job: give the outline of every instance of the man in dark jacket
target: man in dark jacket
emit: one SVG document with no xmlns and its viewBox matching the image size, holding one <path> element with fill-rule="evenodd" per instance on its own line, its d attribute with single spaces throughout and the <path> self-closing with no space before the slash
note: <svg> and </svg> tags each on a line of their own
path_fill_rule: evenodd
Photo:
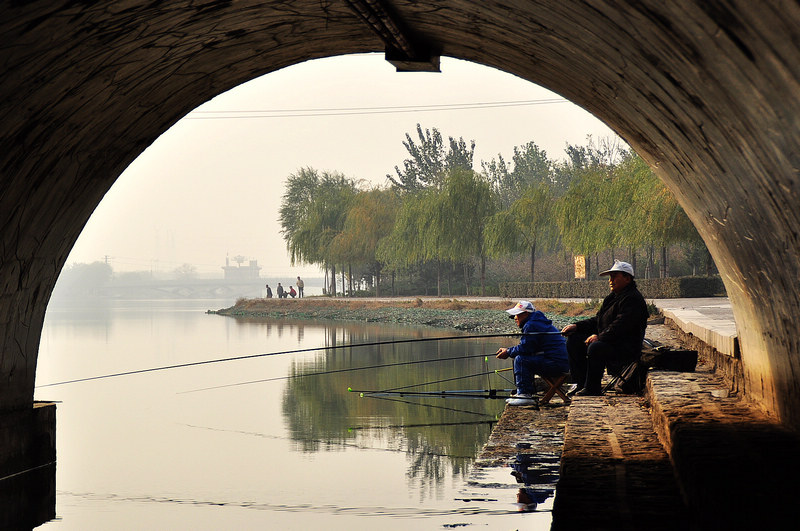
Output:
<svg viewBox="0 0 800 531">
<path fill-rule="evenodd" d="M 604 300 L 600 309 L 595 317 L 568 325 L 562 329 L 562 334 L 568 337 L 567 347 L 573 380 L 578 386 L 577 396 L 598 396 L 602 394 L 601 380 L 607 366 L 614 370 L 619 370 L 640 356 L 648 315 L 646 302 L 636 286 L 633 268 L 628 262 L 615 261 L 611 269 L 599 274 L 608 275 L 611 292 Z"/>
<path fill-rule="evenodd" d="M 499 359 L 513 358 L 513 369 L 517 391 L 507 402 L 511 405 L 518 406 L 537 405 L 534 380 L 535 375 L 558 375 L 570 371 L 565 341 L 549 319 L 541 312 L 536 310 L 530 301 L 519 301 L 515 306 L 506 311 L 522 330 L 522 335 L 519 345 L 509 348 L 500 348 L 495 355 Z"/>
</svg>

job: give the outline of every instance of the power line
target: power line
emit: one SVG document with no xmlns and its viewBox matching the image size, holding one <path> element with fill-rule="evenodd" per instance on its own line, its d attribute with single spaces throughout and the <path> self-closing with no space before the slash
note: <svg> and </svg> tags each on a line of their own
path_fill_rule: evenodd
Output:
<svg viewBox="0 0 800 531">
<path fill-rule="evenodd" d="M 337 116 L 422 112 L 482 109 L 570 103 L 564 98 L 551 98 L 549 99 L 509 101 L 419 105 L 407 106 L 355 107 L 332 108 L 295 109 L 254 110 L 193 111 L 185 119 L 248 119 Z"/>
</svg>

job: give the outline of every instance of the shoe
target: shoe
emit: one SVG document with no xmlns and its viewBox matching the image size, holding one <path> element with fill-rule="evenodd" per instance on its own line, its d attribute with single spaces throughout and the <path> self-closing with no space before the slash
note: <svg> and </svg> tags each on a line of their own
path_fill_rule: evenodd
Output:
<svg viewBox="0 0 800 531">
<path fill-rule="evenodd" d="M 520 394 L 512 397 L 506 400 L 506 403 L 512 406 L 538 406 L 538 399 L 534 396 L 527 394 Z"/>
<path fill-rule="evenodd" d="M 583 389 L 583 387 L 578 385 L 579 384 L 572 384 L 567 391 L 566 394 L 570 398 Z"/>
<path fill-rule="evenodd" d="M 585 388 L 575 393 L 575 396 L 601 396 L 603 395 L 602 391 L 598 390 L 597 391 L 591 390 L 587 388 Z"/>
<path fill-rule="evenodd" d="M 536 396 L 532 394 L 528 393 L 512 393 L 509 399 L 536 399 Z"/>
</svg>

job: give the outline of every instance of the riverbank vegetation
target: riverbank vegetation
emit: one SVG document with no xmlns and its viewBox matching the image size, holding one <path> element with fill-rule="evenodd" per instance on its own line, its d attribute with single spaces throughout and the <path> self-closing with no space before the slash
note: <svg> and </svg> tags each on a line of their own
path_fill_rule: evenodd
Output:
<svg viewBox="0 0 800 531">
<path fill-rule="evenodd" d="M 381 300 L 352 298 L 348 299 L 321 297 L 310 297 L 299 299 L 239 299 L 234 306 L 218 310 L 211 313 L 242 318 L 266 319 L 333 320 L 368 322 L 380 322 L 438 327 L 485 333 L 512 333 L 519 330 L 504 311 L 515 304 L 510 300 L 467 300 L 430 298 L 390 299 Z M 574 321 L 595 315 L 601 301 L 589 301 L 577 303 L 552 300 L 535 301 L 536 308 L 544 313 L 560 328 Z"/>
<path fill-rule="evenodd" d="M 619 257 L 633 263 L 640 278 L 713 273 L 713 263 L 705 246 L 675 198 L 640 157 L 617 140 L 590 141 L 584 146 L 567 146 L 565 160 L 553 160 L 533 142 L 514 148 L 511 162 L 501 157 L 481 163 L 482 171 L 473 170 L 474 144 L 450 137 L 446 143 L 437 128 L 423 130 L 418 123 L 416 140 L 408 133 L 403 143 L 410 156 L 388 176 L 387 187 L 367 188 L 337 172 L 321 171 L 306 167 L 289 176 L 280 209 L 281 229 L 293 262 L 315 264 L 325 269 L 326 294 L 368 295 L 431 294 L 496 294 L 498 282 L 511 280 L 562 281 L 573 277 L 574 257 L 583 256 L 587 279 Z"/>
</svg>

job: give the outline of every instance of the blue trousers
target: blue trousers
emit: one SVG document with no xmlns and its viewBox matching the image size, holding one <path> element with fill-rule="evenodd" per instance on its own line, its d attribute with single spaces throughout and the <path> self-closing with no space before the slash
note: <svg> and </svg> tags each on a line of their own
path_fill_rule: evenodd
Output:
<svg viewBox="0 0 800 531">
<path fill-rule="evenodd" d="M 567 359 L 560 360 L 556 360 L 539 355 L 518 355 L 513 358 L 513 369 L 517 394 L 535 394 L 535 385 L 534 378 L 536 374 L 543 375 L 556 375 L 569 372 L 569 364 Z"/>
</svg>

